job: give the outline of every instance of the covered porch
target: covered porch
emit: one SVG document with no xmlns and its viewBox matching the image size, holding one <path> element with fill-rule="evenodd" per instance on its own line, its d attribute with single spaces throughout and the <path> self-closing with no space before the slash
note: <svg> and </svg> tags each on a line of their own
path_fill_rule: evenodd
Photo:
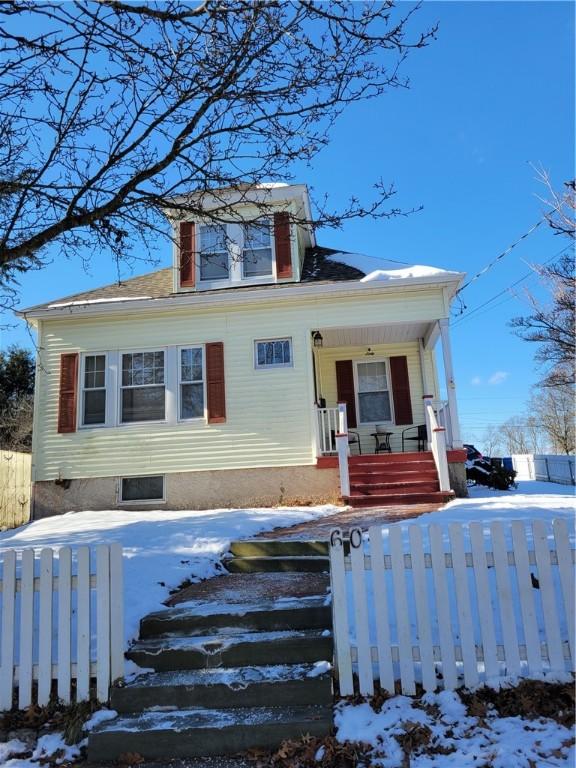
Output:
<svg viewBox="0 0 576 768">
<path fill-rule="evenodd" d="M 346 422 L 350 454 L 397 453 L 431 449 L 430 426 L 427 422 L 425 401 L 431 405 L 438 426 L 444 429 L 447 450 L 462 448 L 459 424 L 448 319 L 440 318 L 429 322 L 403 322 L 366 326 L 319 328 L 312 331 L 311 338 L 314 374 L 315 403 L 314 412 L 316 457 L 335 456 L 337 452 L 336 437 L 342 426 L 338 404 L 345 404 Z M 447 397 L 442 400 L 435 354 L 437 345 L 441 348 Z"/>
</svg>

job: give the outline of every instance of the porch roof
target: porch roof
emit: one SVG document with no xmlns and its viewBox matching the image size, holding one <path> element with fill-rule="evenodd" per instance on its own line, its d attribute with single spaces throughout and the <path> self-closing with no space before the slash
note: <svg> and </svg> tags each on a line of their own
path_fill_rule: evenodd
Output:
<svg viewBox="0 0 576 768">
<path fill-rule="evenodd" d="M 367 326 L 318 328 L 323 338 L 322 348 L 332 348 L 344 346 L 373 346 L 379 344 L 410 342 L 429 336 L 434 323 L 426 322 L 407 322 L 403 323 L 394 323 L 378 324 Z"/>
</svg>

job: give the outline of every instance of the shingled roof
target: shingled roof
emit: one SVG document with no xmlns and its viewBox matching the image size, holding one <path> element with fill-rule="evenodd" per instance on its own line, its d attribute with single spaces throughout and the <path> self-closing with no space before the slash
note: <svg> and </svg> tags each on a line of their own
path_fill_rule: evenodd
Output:
<svg viewBox="0 0 576 768">
<path fill-rule="evenodd" d="M 98 302 L 144 299 L 156 299 L 190 294 L 175 294 L 173 290 L 172 268 L 168 267 L 91 290 L 56 299 L 46 303 L 27 308 L 26 311 L 48 309 L 62 305 Z M 328 248 L 317 246 L 306 249 L 302 270 L 301 283 L 318 282 L 331 282 L 356 281 L 364 277 L 365 273 L 358 269 L 328 257 L 341 252 Z M 263 286 L 261 284 L 257 286 L 236 286 L 232 288 L 214 289 L 202 293 L 257 290 Z M 295 283 L 279 283 L 268 286 L 280 289 L 289 287 Z"/>
</svg>

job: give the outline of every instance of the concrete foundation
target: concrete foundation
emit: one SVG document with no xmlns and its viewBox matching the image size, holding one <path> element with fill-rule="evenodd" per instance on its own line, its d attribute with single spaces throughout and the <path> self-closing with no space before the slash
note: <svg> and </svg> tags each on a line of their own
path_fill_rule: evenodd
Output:
<svg viewBox="0 0 576 768">
<path fill-rule="evenodd" d="M 314 465 L 306 466 L 170 473 L 165 476 L 165 502 L 159 502 L 122 504 L 118 500 L 119 477 L 86 478 L 66 481 L 40 481 L 34 483 L 32 519 L 36 519 L 81 510 L 132 509 L 198 509 L 276 506 L 295 506 L 324 503 L 339 503 L 339 477 L 337 469 L 318 469 Z"/>
<path fill-rule="evenodd" d="M 465 498 L 468 497 L 468 492 L 466 478 L 466 469 L 464 463 L 459 462 L 455 463 L 448 463 L 450 486 L 455 493 L 457 497 Z"/>
</svg>

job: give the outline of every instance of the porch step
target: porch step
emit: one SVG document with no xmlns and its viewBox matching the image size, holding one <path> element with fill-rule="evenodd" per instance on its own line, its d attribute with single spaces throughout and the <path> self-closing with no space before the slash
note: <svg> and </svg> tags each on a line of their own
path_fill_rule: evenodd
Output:
<svg viewBox="0 0 576 768">
<path fill-rule="evenodd" d="M 325 556 L 280 556 L 276 557 L 258 556 L 250 557 L 239 557 L 223 558 L 222 563 L 230 573 L 284 572 L 301 572 L 320 573 L 329 571 L 329 558 Z"/>
<path fill-rule="evenodd" d="M 328 556 L 328 545 L 327 541 L 299 540 L 263 539 L 253 539 L 255 540 L 233 541 L 230 546 L 230 551 L 233 555 L 241 557 L 262 556 Z"/>
<path fill-rule="evenodd" d="M 330 703 L 332 695 L 331 671 L 322 671 L 324 667 L 313 664 L 298 664 L 296 665 L 256 666 L 236 668 L 223 668 L 144 674 L 122 687 L 113 687 L 111 691 L 111 708 L 121 713 L 127 713 L 156 708 L 185 709 L 200 707 L 208 701 L 211 708 L 232 708 L 263 707 L 273 701 L 275 706 L 305 706 Z"/>
<path fill-rule="evenodd" d="M 439 490 L 439 484 L 437 479 L 428 482 L 420 480 L 400 482 L 379 482 L 359 483 L 351 480 L 351 491 L 353 495 L 362 494 L 375 495 L 373 494 L 402 495 L 408 493 L 432 493 Z"/>
<path fill-rule="evenodd" d="M 222 627 L 216 634 L 198 633 L 194 636 L 183 634 L 168 634 L 137 641 L 126 653 L 127 658 L 133 661 L 139 666 L 157 671 L 201 669 L 229 666 L 235 667 L 253 665 L 255 658 L 263 665 L 311 663 L 331 658 L 333 645 L 331 633 L 327 630 L 302 630 L 263 632 L 248 632 L 236 627 Z"/>
<path fill-rule="evenodd" d="M 232 754 L 251 748 L 276 748 L 284 739 L 295 739 L 305 734 L 324 735 L 329 731 L 332 721 L 331 706 L 301 706 L 303 707 L 277 708 L 269 707 L 238 709 L 193 709 L 168 712 L 147 712 L 129 717 L 121 717 L 104 723 L 91 733 L 88 746 L 88 759 L 98 764 L 107 760 L 116 760 L 121 753 L 137 753 L 146 759 L 155 758 L 177 758 Z"/>
<path fill-rule="evenodd" d="M 358 508 L 377 506 L 384 506 L 432 503 L 443 504 L 454 498 L 454 492 L 449 492 L 435 491 L 437 492 L 417 493 L 405 493 L 393 495 L 388 494 L 359 494 L 353 493 L 346 499 L 350 506 Z"/>
<path fill-rule="evenodd" d="M 390 464 L 428 461 L 434 462 L 433 455 L 431 451 L 422 451 L 420 452 L 390 453 L 370 454 L 355 455 L 349 457 L 349 463 L 350 467 L 360 464 L 370 463 L 375 464 Z"/>
<path fill-rule="evenodd" d="M 437 480 L 437 472 L 435 467 L 430 468 L 426 468 L 406 469 L 402 467 L 398 469 L 375 469 L 371 471 L 365 468 L 350 468 L 349 474 L 351 482 L 398 482 L 423 481 L 433 481 Z M 416 465 L 408 465 L 411 467 Z"/>
<path fill-rule="evenodd" d="M 331 626 L 331 609 L 323 596 L 263 602 L 256 605 L 237 604 L 224 607 L 198 601 L 188 603 L 183 607 L 169 609 L 150 614 L 142 619 L 140 626 L 140 639 L 147 639 L 170 633 L 194 633 L 204 630 L 230 626 L 232 620 L 235 627 L 256 631 L 278 631 L 294 629 L 321 629 Z"/>
</svg>

